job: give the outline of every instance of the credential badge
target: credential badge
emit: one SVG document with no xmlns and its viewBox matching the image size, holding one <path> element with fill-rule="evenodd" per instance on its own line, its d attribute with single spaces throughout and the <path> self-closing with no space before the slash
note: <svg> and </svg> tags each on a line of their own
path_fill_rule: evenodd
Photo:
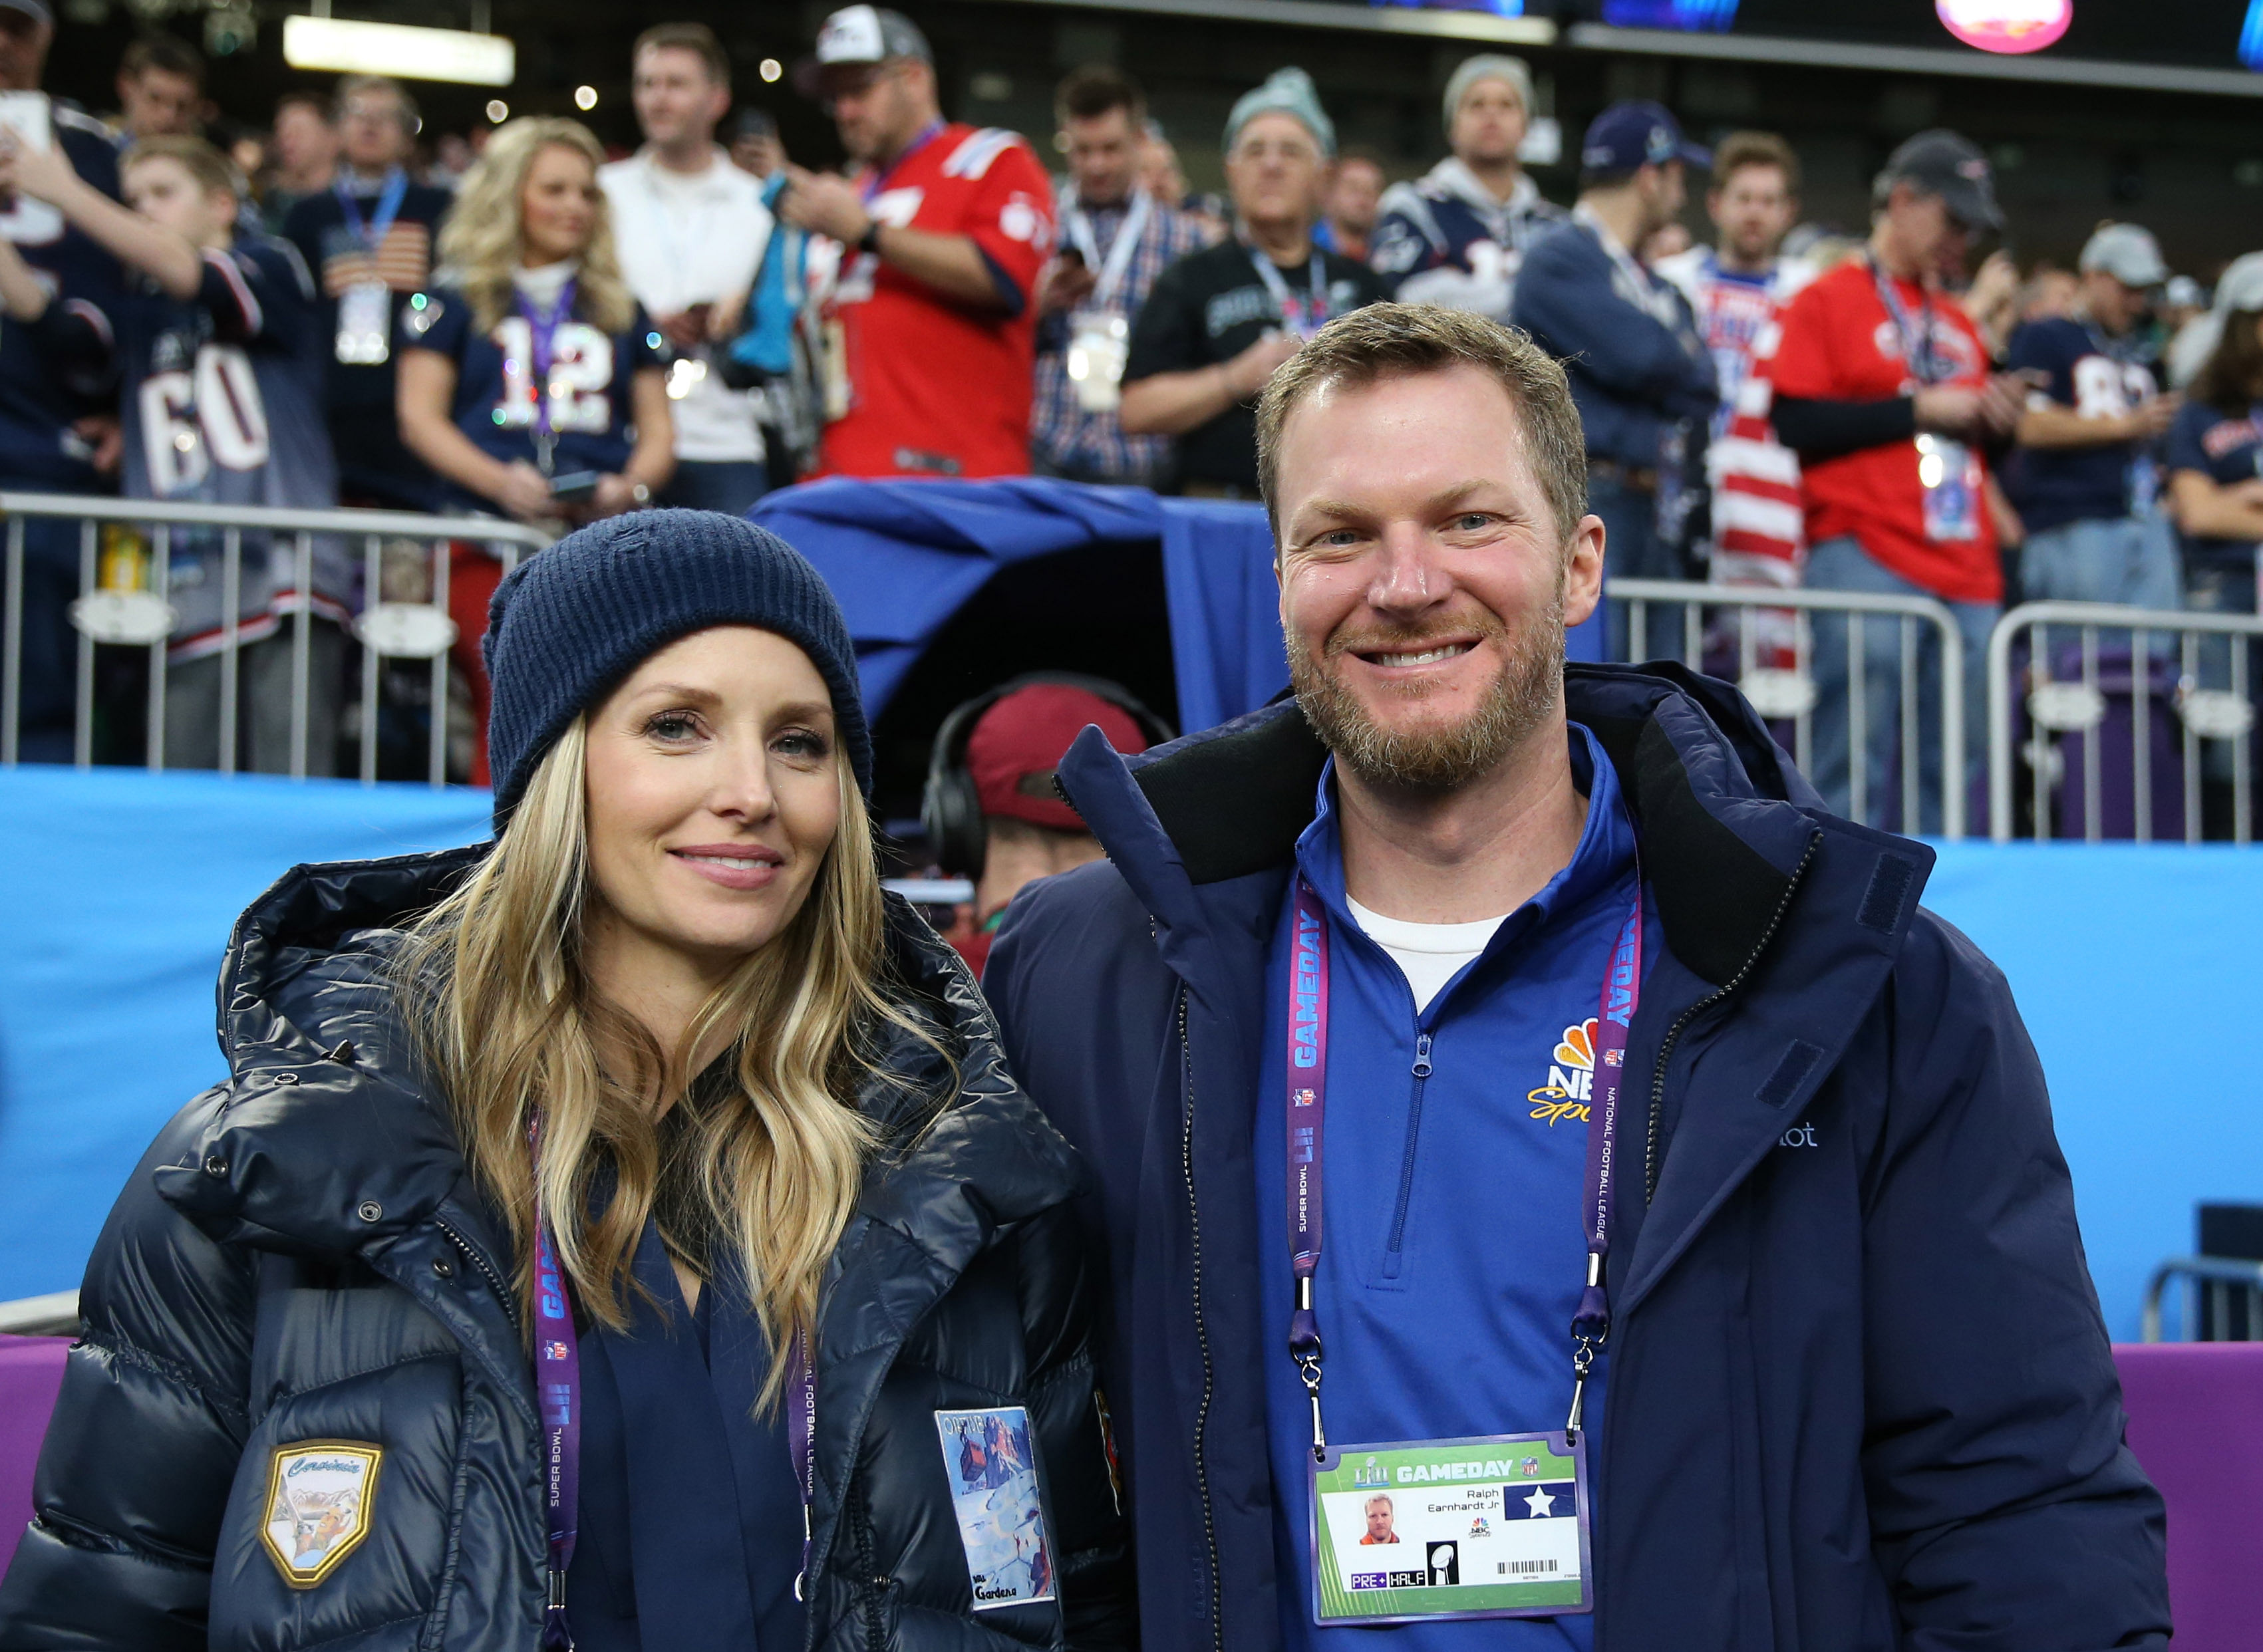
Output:
<svg viewBox="0 0 2263 1652">
<path fill-rule="evenodd" d="M 373 1497 L 384 1454 L 381 1446 L 347 1440 L 310 1440 L 276 1447 L 271 1461 L 267 1510 L 262 1534 L 266 1547 L 287 1584 L 295 1589 L 312 1589 L 324 1581 L 369 1533 Z"/>
</svg>

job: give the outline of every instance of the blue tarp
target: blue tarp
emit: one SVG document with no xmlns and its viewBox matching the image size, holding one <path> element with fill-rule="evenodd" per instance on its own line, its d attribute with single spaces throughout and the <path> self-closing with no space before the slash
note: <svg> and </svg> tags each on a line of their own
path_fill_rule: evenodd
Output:
<svg viewBox="0 0 2263 1652">
<path fill-rule="evenodd" d="M 214 1037 L 213 982 L 227 933 L 237 911 L 293 862 L 395 854 L 474 840 L 486 833 L 487 795 L 462 790 L 28 768 L 0 772 L 0 1299 L 71 1287 L 116 1191 L 163 1118 L 222 1072 Z M 2263 849 L 1948 845 L 1927 902 L 1968 932 L 2008 973 L 2052 1083 L 2060 1135 L 2073 1170 L 2091 1263 L 2115 1335 L 2133 1337 L 2145 1273 L 2161 1257 L 2190 1248 L 2195 1200 L 2263 1201 L 2263 1021 L 2253 1003 L 2255 935 L 2263 927 Z"/>
<path fill-rule="evenodd" d="M 1001 568 L 1026 559 L 1082 550 L 1102 557 L 1129 545 L 1160 543 L 1182 727 L 1204 728 L 1263 703 L 1287 684 L 1271 573 L 1272 542 L 1262 507 L 1253 504 L 1160 498 L 1146 488 L 1096 487 L 1045 479 L 1016 478 L 978 481 L 826 480 L 768 494 L 750 515 L 806 554 L 836 593 L 855 642 L 868 711 L 877 718 L 934 636 Z"/>
</svg>

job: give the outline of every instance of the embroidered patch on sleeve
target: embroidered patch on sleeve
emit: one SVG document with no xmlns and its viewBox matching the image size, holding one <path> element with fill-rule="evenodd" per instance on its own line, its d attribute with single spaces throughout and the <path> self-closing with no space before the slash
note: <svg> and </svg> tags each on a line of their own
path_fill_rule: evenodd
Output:
<svg viewBox="0 0 2263 1652">
<path fill-rule="evenodd" d="M 369 1533 L 373 1498 L 384 1454 L 382 1446 L 365 1442 L 310 1439 L 277 1446 L 271 1460 L 266 1515 L 261 1535 L 285 1582 L 294 1589 L 311 1589 L 323 1582 Z"/>
<path fill-rule="evenodd" d="M 955 1514 L 970 1575 L 973 1608 L 976 1612 L 1055 1599 L 1054 1566 L 1047 1539 L 1026 1408 L 1013 1406 L 935 1413 Z"/>
</svg>

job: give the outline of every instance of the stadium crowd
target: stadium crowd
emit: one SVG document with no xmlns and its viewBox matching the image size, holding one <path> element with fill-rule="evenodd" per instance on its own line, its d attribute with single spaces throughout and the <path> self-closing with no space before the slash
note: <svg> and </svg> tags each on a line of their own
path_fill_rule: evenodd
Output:
<svg viewBox="0 0 2263 1652">
<path fill-rule="evenodd" d="M 206 141 L 202 61 L 177 37 L 153 33 L 126 54 L 107 122 L 57 100 L 47 122 L 0 131 L 0 482 L 15 488 L 302 508 L 358 504 L 570 525 L 661 501 L 742 513 L 765 489 L 812 475 L 984 477 L 1031 473 L 1231 499 L 1256 497 L 1255 404 L 1270 377 L 1330 319 L 1386 297 L 1481 314 L 1523 329 L 1568 365 L 1613 576 L 1934 596 L 1958 617 L 1976 731 L 1990 626 L 2018 595 L 2252 612 L 2263 523 L 2263 254 L 2234 262 L 2205 294 L 2136 223 L 2101 223 L 2072 271 L 1974 252 L 2006 229 L 1984 151 L 1947 130 L 1911 137 L 1877 175 L 1867 234 L 1801 221 L 1799 155 L 1778 135 L 1739 131 L 1702 148 L 1659 104 L 1615 103 L 1587 129 L 1572 203 L 1548 200 L 1521 162 L 1536 103 L 1526 65 L 1491 53 L 1463 61 L 1443 89 L 1441 160 L 1420 178 L 1392 181 L 1375 155 L 1343 149 L 1311 78 L 1284 68 L 1236 102 L 1225 130 L 1225 198 L 1194 195 L 1136 83 L 1111 67 L 1076 69 L 1057 89 L 1059 180 L 1023 135 L 945 120 L 929 43 L 906 17 L 862 4 L 833 13 L 794 83 L 834 119 L 850 168 L 818 172 L 786 156 L 766 111 L 734 107 L 728 58 L 705 25 L 660 24 L 634 46 L 635 153 L 611 155 L 582 124 L 546 116 L 430 141 L 406 89 L 368 75 L 283 97 L 269 130 Z M 343 552 L 317 553 L 307 594 L 281 537 L 242 556 L 238 594 L 246 766 L 281 768 L 291 721 L 283 618 L 304 604 L 315 617 L 309 707 L 317 773 L 336 741 L 360 573 Z M 27 523 L 20 754 L 38 761 L 72 754 L 77 529 L 54 520 Z M 172 537 L 171 765 L 211 763 L 224 576 L 214 537 Z M 1843 626 L 1814 635 L 1818 782 L 1843 807 L 1857 766 L 1883 796 L 1898 737 L 1888 717 L 1854 734 L 1842 709 L 1855 669 L 1894 703 L 1891 621 L 1855 661 Z M 483 714 L 476 635 L 500 566 L 466 542 L 448 570 L 460 672 Z M 0 83 L 34 90 L 53 25 L 41 0 L 0 4 Z M 1680 617 L 1657 608 L 1641 638 L 1612 610 L 1609 658 L 1679 654 Z M 1761 614 L 1761 665 L 1792 663 L 1790 615 Z M 148 581 L 147 548 L 104 562 L 105 580 Z M 1938 826 L 1942 781 L 1932 754 L 1916 826 Z M 1686 198 L 1702 186 L 1712 243 L 1690 244 Z"/>
</svg>

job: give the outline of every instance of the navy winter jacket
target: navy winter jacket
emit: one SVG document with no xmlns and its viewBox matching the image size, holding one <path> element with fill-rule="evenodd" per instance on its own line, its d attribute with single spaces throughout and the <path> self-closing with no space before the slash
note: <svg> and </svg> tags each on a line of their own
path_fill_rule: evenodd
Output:
<svg viewBox="0 0 2263 1652">
<path fill-rule="evenodd" d="M 1570 667 L 1569 714 L 1595 732 L 1623 782 L 1666 944 L 1648 974 L 1627 1056 L 1631 1143 L 1609 1268 L 1614 1316 L 1595 1539 L 1598 1647 L 1619 1652 L 2050 1652 L 2163 1645 L 2168 1630 L 2163 1504 L 2124 1446 L 2120 1396 L 2038 1065 L 2003 978 L 1962 934 L 1918 905 L 1932 852 L 1828 814 L 1733 690 L 1681 667 Z M 1282 1237 L 1255 1223 L 1252 1151 L 1270 938 L 1326 753 L 1287 702 L 1127 761 L 1088 729 L 1059 775 L 1111 859 L 1034 885 L 1010 908 L 985 977 L 1019 1077 L 1086 1158 L 1085 1220 L 1109 1258 L 1102 1359 L 1130 1472 L 1146 1652 L 1278 1652 L 1280 1591 L 1302 1588 L 1276 1574 L 1262 1361 L 1285 1358 L 1285 1326 L 1260 1321 L 1259 1268 L 1284 1266 Z M 1793 1125 L 1811 1126 L 1814 1148 L 1777 1150 Z"/>
<path fill-rule="evenodd" d="M 485 848 L 293 870 L 243 915 L 220 982 L 221 1034 L 233 1076 L 184 1108 L 143 1158 L 98 1243 L 80 1298 L 83 1321 L 40 1460 L 32 1522 L 0 1587 L 0 1652 L 82 1648 L 237 1652 L 534 1652 L 546 1603 L 542 1443 L 507 1230 L 469 1177 L 443 1099 L 427 1089 L 387 980 L 403 922 L 432 906 L 486 852 Z M 815 1338 L 816 1404 L 806 1652 L 1118 1652 L 1134 1641 L 1129 1569 L 1088 1345 L 1090 1287 L 1073 1215 L 1074 1157 L 1005 1072 L 981 996 L 955 956 L 892 897 L 888 932 L 891 997 L 937 1041 L 882 1028 L 856 1100 L 885 1136 L 826 1274 Z M 935 1416 L 942 1409 L 1026 1405 L 1057 1564 L 1059 1598 L 976 1612 Z M 290 1587 L 263 1550 L 275 1450 L 313 1439 L 380 1445 L 361 1542 L 315 1587 Z"/>
<path fill-rule="evenodd" d="M 1563 363 L 1591 454 L 1636 469 L 1656 468 L 1661 462 L 1661 434 L 1671 425 L 1709 419 L 1720 400 L 1717 370 L 1684 297 L 1661 278 L 1651 277 L 1680 313 L 1680 325 L 1671 328 L 1614 290 L 1615 265 L 1591 230 L 1575 220 L 1545 234 L 1527 253 L 1516 281 L 1510 321 Z"/>
</svg>

